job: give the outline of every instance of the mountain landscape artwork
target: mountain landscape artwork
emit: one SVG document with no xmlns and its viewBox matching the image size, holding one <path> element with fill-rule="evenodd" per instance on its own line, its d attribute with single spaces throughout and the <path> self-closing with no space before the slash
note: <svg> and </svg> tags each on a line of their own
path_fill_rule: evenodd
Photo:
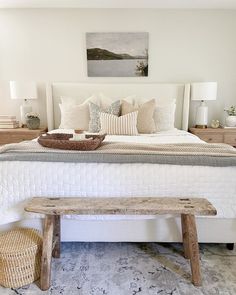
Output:
<svg viewBox="0 0 236 295">
<path fill-rule="evenodd" d="M 148 76 L 148 33 L 144 32 L 134 32 L 129 33 L 86 33 L 87 55 L 87 61 L 88 77 L 135 77 Z"/>
</svg>

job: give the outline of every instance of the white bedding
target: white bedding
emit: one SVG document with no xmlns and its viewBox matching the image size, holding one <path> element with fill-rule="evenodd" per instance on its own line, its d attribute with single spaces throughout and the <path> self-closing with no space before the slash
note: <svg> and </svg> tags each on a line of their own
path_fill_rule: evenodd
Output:
<svg viewBox="0 0 236 295">
<path fill-rule="evenodd" d="M 182 130 L 174 129 L 173 130 L 167 131 L 163 131 L 151 134 L 140 134 L 137 136 L 133 136 L 111 135 L 107 135 L 105 141 L 112 142 L 126 142 L 141 143 L 154 144 L 181 143 L 189 143 L 200 142 L 205 143 L 205 142 L 201 140 L 196 136 L 195 135 Z M 73 130 L 69 129 L 57 129 L 50 132 L 48 133 L 73 133 Z"/>
<path fill-rule="evenodd" d="M 214 167 L 144 164 L 90 163 L 14 162 L 0 162 L 0 224 L 16 221 L 28 216 L 23 209 L 25 200 L 34 196 L 91 196 L 95 197 L 118 196 L 151 196 L 206 197 L 215 205 L 218 211 L 218 218 L 236 218 L 236 183 L 235 179 L 236 171 L 236 167 Z M 121 141 L 155 143 L 176 143 L 203 142 L 197 137 L 184 131 L 176 130 L 154 134 L 135 136 L 107 136 L 106 141 Z M 121 216 L 78 216 L 77 219 L 121 219 Z M 60 130 L 60 132 L 72 132 L 69 130 Z"/>
</svg>

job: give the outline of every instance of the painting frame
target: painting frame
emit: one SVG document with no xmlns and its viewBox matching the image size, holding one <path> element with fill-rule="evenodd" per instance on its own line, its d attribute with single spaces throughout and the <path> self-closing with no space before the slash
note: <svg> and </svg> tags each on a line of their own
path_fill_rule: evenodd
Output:
<svg viewBox="0 0 236 295">
<path fill-rule="evenodd" d="M 87 32 L 86 35 L 87 68 L 88 77 L 148 77 L 149 47 L 149 32 Z"/>
</svg>

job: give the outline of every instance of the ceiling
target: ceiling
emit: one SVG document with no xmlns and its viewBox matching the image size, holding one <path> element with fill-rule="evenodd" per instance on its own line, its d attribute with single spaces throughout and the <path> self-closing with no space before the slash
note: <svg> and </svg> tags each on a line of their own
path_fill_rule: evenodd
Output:
<svg viewBox="0 0 236 295">
<path fill-rule="evenodd" d="M 236 0 L 0 0 L 0 8 L 60 8 L 64 8 L 68 7 L 75 8 L 152 8 L 175 9 L 236 9 Z"/>
<path fill-rule="evenodd" d="M 236 9 L 236 0 L 0 0 L 0 8 L 147 8 L 180 9 Z"/>
</svg>

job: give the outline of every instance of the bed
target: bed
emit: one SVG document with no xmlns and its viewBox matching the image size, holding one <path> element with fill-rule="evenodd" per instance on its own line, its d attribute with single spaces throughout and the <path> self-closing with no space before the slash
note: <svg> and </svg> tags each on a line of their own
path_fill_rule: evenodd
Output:
<svg viewBox="0 0 236 295">
<path fill-rule="evenodd" d="M 218 210 L 218 215 L 214 217 L 198 217 L 197 222 L 200 242 L 209 242 L 232 243 L 236 241 L 236 204 L 235 200 L 236 190 L 236 167 L 221 167 L 174 165 L 143 163 L 68 163 L 57 162 L 51 163 L 43 162 L 6 161 L 0 162 L 1 230 L 18 225 L 41 228 L 41 219 L 24 213 L 23 208 L 28 198 L 35 196 L 69 196 L 100 197 L 137 196 L 204 197 L 209 199 Z M 56 132 L 60 121 L 58 104 L 61 96 L 78 96 L 85 97 L 92 94 L 102 92 L 114 98 L 135 94 L 141 97 L 154 98 L 152 97 L 176 98 L 176 118 L 175 122 L 176 130 L 136 136 L 107 136 L 106 140 L 112 142 L 122 142 L 157 143 L 161 144 L 172 143 L 204 143 L 197 137 L 187 132 L 188 127 L 190 84 L 111 84 L 67 83 L 53 83 L 47 86 L 47 110 L 49 131 Z M 179 217 L 171 216 L 155 218 L 151 216 L 147 219 L 142 216 L 135 217 L 87 216 L 72 218 L 68 216 L 62 222 L 62 241 L 142 241 L 173 242 L 182 241 Z M 62 130 L 69 133 L 73 130 Z"/>
</svg>

